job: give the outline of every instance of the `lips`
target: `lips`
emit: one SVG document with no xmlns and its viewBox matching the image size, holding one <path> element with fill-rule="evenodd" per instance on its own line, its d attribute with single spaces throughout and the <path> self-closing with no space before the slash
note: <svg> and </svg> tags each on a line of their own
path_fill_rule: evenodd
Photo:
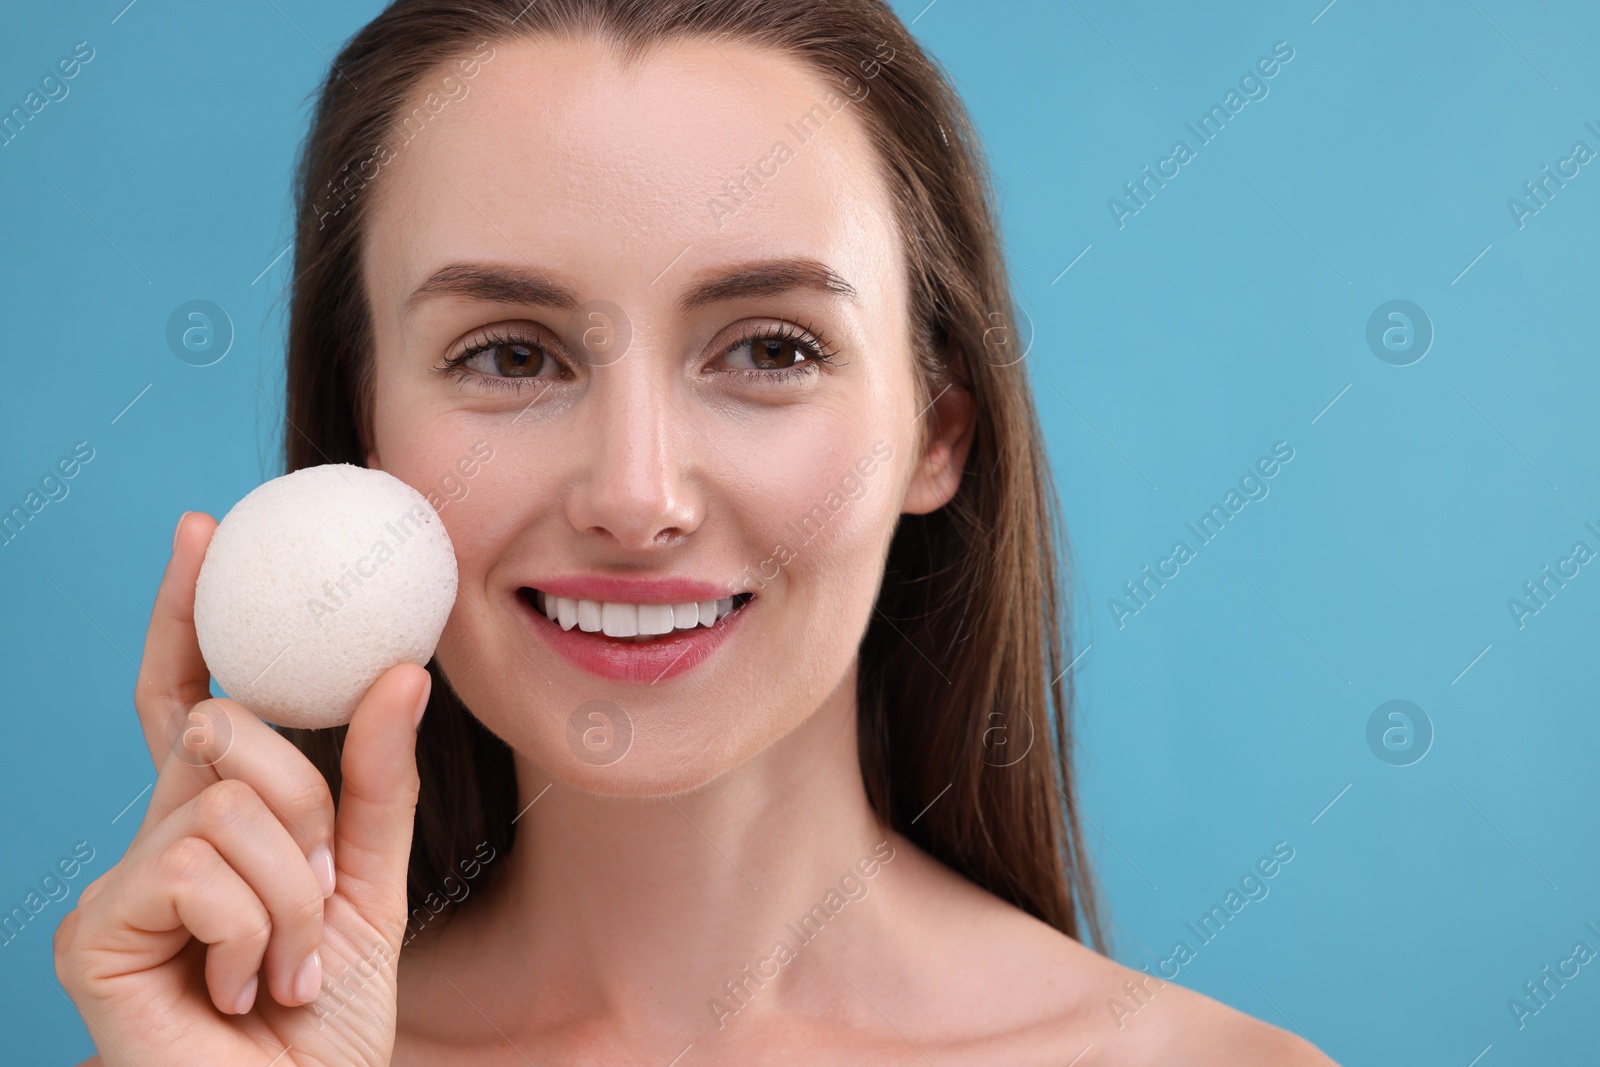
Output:
<svg viewBox="0 0 1600 1067">
<path fill-rule="evenodd" d="M 548 619 L 569 631 L 575 627 L 585 632 L 602 633 L 610 637 L 645 642 L 678 630 L 691 630 L 697 627 L 711 627 L 749 599 L 748 593 L 712 599 L 674 603 L 631 603 L 559 596 L 525 586 L 518 593 Z"/>
<path fill-rule="evenodd" d="M 706 597 L 721 590 L 692 582 L 648 583 L 585 580 L 581 582 L 552 580 L 517 589 L 516 602 L 536 634 L 567 660 L 587 672 L 605 679 L 651 685 L 680 675 L 709 659 L 719 646 L 743 625 L 755 595 L 745 592 Z M 563 593 L 585 593 L 589 596 L 570 596 Z"/>
</svg>

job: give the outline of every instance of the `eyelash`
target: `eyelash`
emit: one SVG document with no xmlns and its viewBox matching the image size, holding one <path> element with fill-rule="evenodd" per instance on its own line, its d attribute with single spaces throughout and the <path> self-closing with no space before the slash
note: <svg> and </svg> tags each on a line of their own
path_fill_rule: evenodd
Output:
<svg viewBox="0 0 1600 1067">
<path fill-rule="evenodd" d="M 741 368 L 730 372 L 745 380 L 776 386 L 818 373 L 822 364 L 833 365 L 839 353 L 810 325 L 804 327 L 785 321 L 778 325 L 758 325 L 747 328 L 721 350 L 718 359 L 743 346 L 758 341 L 786 341 L 795 345 L 804 357 L 802 362 L 780 369 Z M 458 355 L 447 357 L 436 370 L 461 381 L 474 380 L 488 388 L 518 391 L 530 383 L 550 379 L 489 375 L 464 365 L 473 358 L 500 345 L 510 344 L 536 348 L 555 359 L 552 349 L 532 334 L 508 330 L 487 330 L 482 332 Z"/>
<path fill-rule="evenodd" d="M 749 327 L 721 351 L 720 357 L 754 341 L 784 341 L 794 344 L 804 355 L 803 362 L 779 370 L 761 369 L 740 369 L 733 372 L 748 380 L 783 383 L 820 372 L 821 364 L 833 365 L 838 352 L 810 325 L 804 327 L 785 321 L 776 326 L 760 325 Z"/>
</svg>

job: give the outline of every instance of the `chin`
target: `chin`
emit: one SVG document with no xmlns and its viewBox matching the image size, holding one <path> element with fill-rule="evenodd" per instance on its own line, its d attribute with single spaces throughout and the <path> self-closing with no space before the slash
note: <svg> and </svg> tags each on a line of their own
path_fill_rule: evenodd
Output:
<svg viewBox="0 0 1600 1067">
<path fill-rule="evenodd" d="M 769 635 L 793 629 L 768 592 L 689 585 L 621 585 L 616 596 L 683 604 L 655 635 L 606 633 L 594 605 L 570 604 L 564 594 L 600 584 L 518 577 L 483 602 L 460 597 L 435 655 L 458 698 L 485 727 L 548 777 L 586 793 L 621 797 L 663 797 L 696 792 L 773 746 L 814 714 L 840 682 L 853 677 L 854 643 L 850 626 L 801 625 L 816 637 L 797 644 L 775 644 Z"/>
<path fill-rule="evenodd" d="M 681 795 L 702 789 L 776 741 L 789 728 L 770 717 L 803 719 L 751 701 L 744 674 L 719 697 L 703 687 L 630 693 L 634 687 L 546 680 L 532 664 L 518 656 L 515 663 L 478 663 L 474 657 L 455 657 L 449 642 L 442 642 L 436 655 L 442 671 L 459 700 L 483 726 L 506 743 L 518 757 L 565 786 L 598 795 L 639 798 Z"/>
</svg>

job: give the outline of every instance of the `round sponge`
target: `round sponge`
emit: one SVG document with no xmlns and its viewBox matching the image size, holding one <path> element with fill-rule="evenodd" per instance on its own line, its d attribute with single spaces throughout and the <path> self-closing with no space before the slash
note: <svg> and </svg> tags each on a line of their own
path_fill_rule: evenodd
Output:
<svg viewBox="0 0 1600 1067">
<path fill-rule="evenodd" d="M 260 485 L 231 508 L 214 532 L 198 577 L 194 615 L 200 651 L 222 690 L 267 721 L 289 727 L 323 728 L 347 723 L 364 693 L 385 670 L 404 661 L 425 665 L 432 656 L 455 599 L 458 576 L 454 550 L 438 514 L 416 490 L 386 472 L 344 464 L 305 468 Z"/>
</svg>

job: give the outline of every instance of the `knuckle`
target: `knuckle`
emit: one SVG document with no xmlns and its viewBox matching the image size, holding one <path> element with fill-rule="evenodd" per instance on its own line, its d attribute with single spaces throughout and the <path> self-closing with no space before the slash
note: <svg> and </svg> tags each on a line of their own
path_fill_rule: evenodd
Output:
<svg viewBox="0 0 1600 1067">
<path fill-rule="evenodd" d="M 310 894 L 298 894 L 287 919 L 294 929 L 314 929 L 321 923 L 323 912 L 323 900 L 319 891 L 313 889 Z"/>
<path fill-rule="evenodd" d="M 258 904 L 255 908 L 250 909 L 249 913 L 240 917 L 240 930 L 236 941 L 252 950 L 259 951 L 264 948 L 270 939 L 272 931 L 271 921 L 265 909 Z"/>
<path fill-rule="evenodd" d="M 87 979 L 88 963 L 85 957 L 87 948 L 81 929 L 83 918 L 80 909 L 75 909 L 63 918 L 53 935 L 52 954 L 53 969 L 62 988 L 76 1001 L 80 1001 L 89 987 Z"/>
<path fill-rule="evenodd" d="M 310 775 L 297 775 L 284 794 L 284 801 L 291 811 L 317 817 L 325 817 L 331 815 L 333 808 L 332 797 L 325 781 L 313 771 Z"/>
<path fill-rule="evenodd" d="M 121 867 L 121 863 L 119 862 L 85 885 L 78 898 L 78 907 L 85 907 L 99 894 Z"/>
<path fill-rule="evenodd" d="M 56 976 L 63 989 L 75 997 L 79 996 L 82 988 L 78 981 L 83 969 L 76 950 L 75 923 L 72 930 L 66 930 L 67 924 L 65 919 L 55 934 L 53 949 L 53 968 Z"/>
<path fill-rule="evenodd" d="M 197 837 L 187 836 L 175 841 L 164 849 L 159 858 L 160 874 L 163 881 L 172 884 L 193 885 L 204 881 L 207 877 L 216 853 L 209 843 Z"/>
<path fill-rule="evenodd" d="M 58 977 L 60 977 L 64 958 L 71 953 L 79 925 L 82 920 L 80 908 L 75 908 L 64 916 L 54 932 L 52 940 L 52 949 L 56 962 Z"/>
<path fill-rule="evenodd" d="M 214 826 L 230 826 L 254 814 L 260 803 L 259 798 L 252 787 L 236 779 L 224 779 L 203 790 L 196 799 L 197 813 L 203 823 Z"/>
</svg>

